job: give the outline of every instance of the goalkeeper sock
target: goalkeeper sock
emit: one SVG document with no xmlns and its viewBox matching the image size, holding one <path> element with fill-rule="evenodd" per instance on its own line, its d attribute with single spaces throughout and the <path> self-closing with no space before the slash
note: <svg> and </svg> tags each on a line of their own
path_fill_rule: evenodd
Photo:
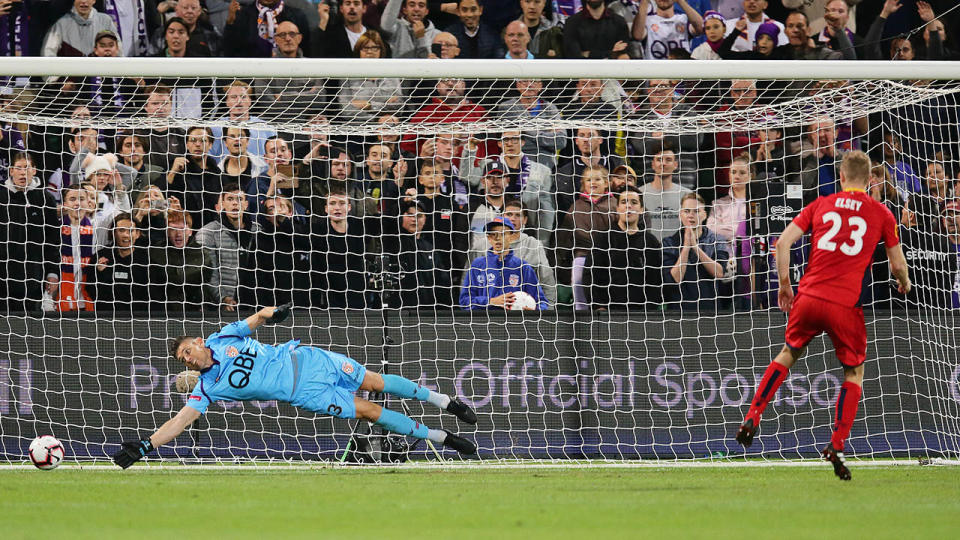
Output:
<svg viewBox="0 0 960 540">
<path fill-rule="evenodd" d="M 384 381 L 384 392 L 399 397 L 411 399 L 415 399 L 428 402 L 444 410 L 451 401 L 449 396 L 432 391 L 406 378 L 395 375 L 387 374 L 380 375 Z"/>
<path fill-rule="evenodd" d="M 760 418 L 768 404 L 776 394 L 779 387 L 786 378 L 789 369 L 775 361 L 772 361 L 766 370 L 756 390 L 756 393 L 746 416 L 745 421 L 753 418 L 755 426 L 759 424 Z"/>
<path fill-rule="evenodd" d="M 389 431 L 403 435 L 410 435 L 420 439 L 427 439 L 430 430 L 424 425 L 417 422 L 403 414 L 383 408 L 380 416 L 375 423 Z"/>
<path fill-rule="evenodd" d="M 441 430 L 429 429 L 427 439 L 435 443 L 440 444 L 444 444 L 446 440 L 447 436 L 446 432 Z"/>
<path fill-rule="evenodd" d="M 847 381 L 841 385 L 836 407 L 836 416 L 834 426 L 834 430 L 831 439 L 831 443 L 834 449 L 838 451 L 843 451 L 845 441 L 848 437 L 852 428 L 853 423 L 856 416 L 859 402 L 862 395 L 862 387 L 852 382 Z"/>
</svg>

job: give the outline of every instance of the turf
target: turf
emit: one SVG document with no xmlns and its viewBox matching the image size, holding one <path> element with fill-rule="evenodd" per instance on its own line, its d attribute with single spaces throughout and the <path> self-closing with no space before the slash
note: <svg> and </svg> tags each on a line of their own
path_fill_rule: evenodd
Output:
<svg viewBox="0 0 960 540">
<path fill-rule="evenodd" d="M 853 467 L 854 481 L 842 484 L 826 465 L 819 467 L 548 469 L 358 470 L 354 469 L 218 470 L 214 467 L 191 470 L 128 471 L 59 469 L 55 471 L 0 470 L 0 526 L 3 538 L 175 538 L 517 538 L 530 539 L 584 538 L 588 540 L 611 538 L 954 538 L 960 528 L 960 467 Z"/>
</svg>

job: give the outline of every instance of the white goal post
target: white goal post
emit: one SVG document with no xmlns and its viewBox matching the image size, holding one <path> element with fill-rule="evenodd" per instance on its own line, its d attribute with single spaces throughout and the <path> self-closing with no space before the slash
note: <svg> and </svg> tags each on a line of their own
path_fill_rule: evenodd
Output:
<svg viewBox="0 0 960 540">
<path fill-rule="evenodd" d="M 757 441 L 746 453 L 732 439 L 765 367 L 782 345 L 786 316 L 777 310 L 771 245 L 803 204 L 836 188 L 835 168 L 845 151 L 862 148 L 876 161 L 871 191 L 894 211 L 919 291 L 905 300 L 892 292 L 883 254 L 865 276 L 863 302 L 869 340 L 864 395 L 846 454 L 863 458 L 960 458 L 960 365 L 957 321 L 960 295 L 960 62 L 300 59 L 0 58 L 0 320 L 0 463 L 24 463 L 30 439 L 49 433 L 64 442 L 67 460 L 105 462 L 121 441 L 149 434 L 186 402 L 172 384 L 182 366 L 168 357 L 168 342 L 180 334 L 208 335 L 260 305 L 294 301 L 292 321 L 255 334 L 265 344 L 293 340 L 347 354 L 373 370 L 395 373 L 464 399 L 481 417 L 475 428 L 422 403 L 389 399 L 384 405 L 477 441 L 480 460 L 689 460 L 746 457 L 775 461 L 812 458 L 828 440 L 842 374 L 826 336 L 816 337 L 767 410 Z M 195 427 L 149 458 L 167 463 L 353 460 L 351 439 L 379 429 L 305 412 L 278 401 L 214 404 Z M 725 276 L 715 279 L 697 270 L 677 281 L 669 273 L 680 198 L 688 190 L 704 199 L 703 224 Z M 488 269 L 485 226 L 498 215 L 521 220 L 512 248 L 535 272 L 536 283 Z M 517 313 L 492 307 L 486 280 L 532 292 L 534 309 Z M 224 207 L 229 190 L 242 191 L 247 209 L 235 223 Z M 794 284 L 802 273 L 809 247 L 804 241 L 791 252 Z M 422 444 L 408 454 L 412 460 L 436 459 Z M 641 188 L 653 182 L 676 196 Z M 631 192 L 643 208 L 631 210 Z"/>
</svg>

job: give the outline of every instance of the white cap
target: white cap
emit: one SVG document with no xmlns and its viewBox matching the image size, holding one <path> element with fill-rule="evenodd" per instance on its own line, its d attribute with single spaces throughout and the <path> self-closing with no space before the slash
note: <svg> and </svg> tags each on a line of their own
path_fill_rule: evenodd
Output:
<svg viewBox="0 0 960 540">
<path fill-rule="evenodd" d="M 94 156 L 89 162 L 85 168 L 84 172 L 84 176 L 87 180 L 95 173 L 99 171 L 114 171 L 113 167 L 108 159 L 103 156 Z"/>
</svg>

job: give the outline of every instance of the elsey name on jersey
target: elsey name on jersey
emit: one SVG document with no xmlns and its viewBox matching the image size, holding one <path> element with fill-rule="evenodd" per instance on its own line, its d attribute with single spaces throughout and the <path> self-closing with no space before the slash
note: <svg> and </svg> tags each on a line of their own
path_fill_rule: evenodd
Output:
<svg viewBox="0 0 960 540">
<path fill-rule="evenodd" d="M 858 201 L 853 199 L 849 199 L 840 197 L 835 200 L 835 207 L 838 208 L 850 209 L 855 211 L 859 211 L 862 205 L 862 201 Z"/>
</svg>

